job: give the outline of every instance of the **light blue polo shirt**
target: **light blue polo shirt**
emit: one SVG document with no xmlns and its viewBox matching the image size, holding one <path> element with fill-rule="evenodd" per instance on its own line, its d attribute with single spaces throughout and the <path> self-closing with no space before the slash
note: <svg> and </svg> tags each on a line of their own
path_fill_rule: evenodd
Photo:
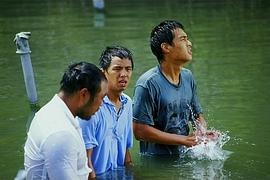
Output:
<svg viewBox="0 0 270 180">
<path fill-rule="evenodd" d="M 101 174 L 109 170 L 124 166 L 125 154 L 128 148 L 132 147 L 133 143 L 132 118 L 133 118 L 132 109 L 132 101 L 127 95 L 123 94 L 119 97 L 122 105 L 119 111 L 117 113 L 114 105 L 107 96 L 104 97 L 103 102 L 100 108 L 88 121 L 82 120 L 79 121 L 81 127 L 86 149 L 93 148 L 92 158 L 91 158 L 94 169 L 97 175 Z"/>
</svg>

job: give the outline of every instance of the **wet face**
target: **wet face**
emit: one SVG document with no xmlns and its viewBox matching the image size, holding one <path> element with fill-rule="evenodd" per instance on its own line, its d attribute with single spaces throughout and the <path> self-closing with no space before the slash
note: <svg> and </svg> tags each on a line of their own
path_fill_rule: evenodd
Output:
<svg viewBox="0 0 270 180">
<path fill-rule="evenodd" d="M 108 81 L 108 87 L 109 91 L 115 91 L 120 92 L 124 91 L 127 87 L 132 74 L 132 64 L 130 60 L 126 58 L 122 59 L 119 59 L 121 58 L 114 56 L 116 57 L 113 57 L 110 65 L 107 70 L 104 71 L 106 77 Z"/>
<path fill-rule="evenodd" d="M 170 46 L 170 54 L 172 60 L 173 58 L 176 62 L 177 61 L 185 63 L 188 62 L 192 60 L 192 44 L 189 40 L 187 35 L 182 29 L 178 28 L 173 31 L 175 37 L 174 37 L 172 46 Z"/>
<path fill-rule="evenodd" d="M 92 116 L 91 115 L 95 114 L 96 110 L 97 112 L 102 103 L 103 99 L 106 94 L 108 90 L 107 82 L 106 81 L 102 81 L 101 84 L 101 89 L 94 98 L 94 100 L 90 99 L 91 95 L 89 93 L 89 98 L 84 105 L 80 108 L 79 109 L 77 115 L 79 117 L 86 120 L 90 120 L 88 119 Z"/>
</svg>

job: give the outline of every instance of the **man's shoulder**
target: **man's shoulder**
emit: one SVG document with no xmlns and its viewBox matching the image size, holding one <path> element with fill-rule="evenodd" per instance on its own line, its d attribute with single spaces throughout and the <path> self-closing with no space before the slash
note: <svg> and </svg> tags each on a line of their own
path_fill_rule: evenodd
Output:
<svg viewBox="0 0 270 180">
<path fill-rule="evenodd" d="M 121 94 L 121 95 L 127 102 L 128 103 L 132 102 L 132 100 L 129 95 L 128 95 L 124 93 Z"/>
<path fill-rule="evenodd" d="M 181 74 L 188 75 L 188 76 L 192 75 L 192 71 L 186 68 L 182 68 L 181 73 Z"/>
<path fill-rule="evenodd" d="M 181 78 L 185 83 L 185 81 L 189 83 L 193 81 L 194 79 L 192 72 L 192 71 L 186 68 L 182 68 L 181 73 Z"/>
<path fill-rule="evenodd" d="M 158 66 L 156 66 L 152 68 L 147 71 L 140 76 L 136 84 L 137 85 L 141 85 L 143 86 L 152 81 L 155 81 L 155 79 L 160 78 L 160 71 Z"/>
</svg>

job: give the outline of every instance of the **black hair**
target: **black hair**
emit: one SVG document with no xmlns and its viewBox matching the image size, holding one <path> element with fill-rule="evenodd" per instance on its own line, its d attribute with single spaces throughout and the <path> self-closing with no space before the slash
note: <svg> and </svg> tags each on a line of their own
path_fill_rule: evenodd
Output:
<svg viewBox="0 0 270 180">
<path fill-rule="evenodd" d="M 113 57 L 115 56 L 121 58 L 119 59 L 123 59 L 126 58 L 130 60 L 132 65 L 132 70 L 134 66 L 133 61 L 132 54 L 127 48 L 120 46 L 108 46 L 102 53 L 99 59 L 99 63 L 100 67 L 104 70 L 107 70 L 111 64 L 112 58 Z"/>
<path fill-rule="evenodd" d="M 174 39 L 174 35 L 173 31 L 178 28 L 183 29 L 184 31 L 184 27 L 181 23 L 174 20 L 165 20 L 155 27 L 153 29 L 151 33 L 150 40 L 150 44 L 152 52 L 157 58 L 160 64 L 161 62 L 164 57 L 163 58 L 163 53 L 161 48 L 161 44 L 163 43 L 167 43 L 171 45 L 172 45 L 173 39 Z"/>
<path fill-rule="evenodd" d="M 95 65 L 90 63 L 84 62 L 80 62 L 78 63 L 74 63 L 69 66 L 64 73 L 64 74 L 61 81 L 60 82 L 60 91 L 64 91 L 66 95 L 71 95 L 80 90 L 84 88 L 87 88 L 91 95 L 92 99 L 93 100 L 96 95 L 100 92 L 101 88 L 101 82 L 103 81 L 107 81 L 105 76 L 99 68 Z"/>
</svg>

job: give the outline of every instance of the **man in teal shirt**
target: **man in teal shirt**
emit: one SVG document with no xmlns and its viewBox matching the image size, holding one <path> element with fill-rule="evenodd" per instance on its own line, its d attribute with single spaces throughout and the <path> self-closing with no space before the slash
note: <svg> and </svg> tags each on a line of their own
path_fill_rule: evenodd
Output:
<svg viewBox="0 0 270 180">
<path fill-rule="evenodd" d="M 189 135 L 189 128 L 188 121 L 197 118 L 196 123 L 206 126 L 205 121 L 202 115 L 203 112 L 196 93 L 196 84 L 193 78 L 192 72 L 183 66 L 192 60 L 192 45 L 184 29 L 183 25 L 176 21 L 163 21 L 152 30 L 150 40 L 151 50 L 158 60 L 159 65 L 151 69 L 142 75 L 138 80 L 135 87 L 133 112 L 134 116 L 134 134 L 136 139 L 140 140 L 140 152 L 153 155 L 177 155 L 181 154 L 183 145 L 189 147 L 197 144 L 195 135 Z M 196 117 L 192 117 L 194 114 Z"/>
<path fill-rule="evenodd" d="M 87 151 L 89 165 L 93 170 L 90 174 L 89 178 L 93 178 L 107 171 L 126 166 L 131 165 L 131 158 L 129 150 L 133 144 L 132 117 L 133 119 L 132 110 L 132 102 L 129 96 L 123 93 L 123 92 L 127 87 L 132 74 L 133 66 L 133 61 L 132 56 L 129 50 L 123 47 L 117 46 L 113 47 L 107 47 L 100 57 L 100 65 L 108 81 L 108 91 L 107 96 L 104 97 L 102 105 L 99 110 L 88 122 L 80 121 L 80 127 L 81 125 L 84 140 Z"/>
</svg>

